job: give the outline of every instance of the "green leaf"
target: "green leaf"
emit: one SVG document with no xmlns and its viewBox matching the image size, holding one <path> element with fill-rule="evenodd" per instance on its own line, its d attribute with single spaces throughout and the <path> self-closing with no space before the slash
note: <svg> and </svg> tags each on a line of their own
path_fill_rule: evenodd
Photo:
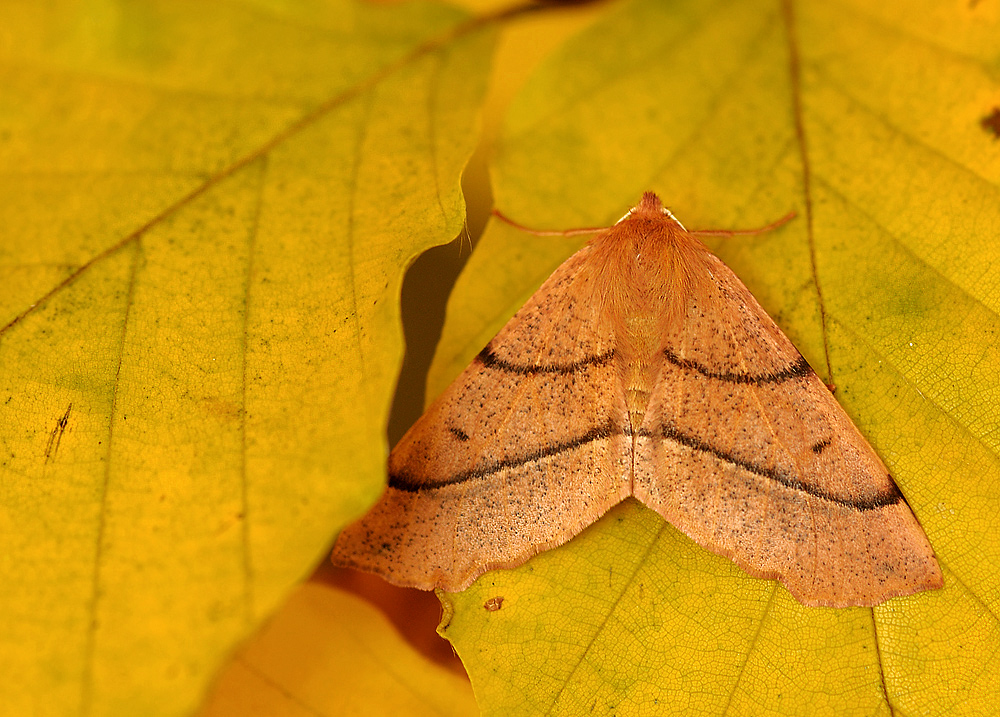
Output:
<svg viewBox="0 0 1000 717">
<path fill-rule="evenodd" d="M 1000 25 L 984 4 L 820 2 L 634 2 L 616 7 L 539 69 L 509 111 L 493 169 L 496 205 L 527 226 L 555 229 L 612 223 L 648 189 L 656 190 L 689 228 L 749 228 L 797 210 L 799 219 L 776 233 L 720 241 L 715 246 L 818 371 L 836 385 L 836 396 L 884 459 L 931 540 L 945 574 L 945 589 L 889 601 L 873 609 L 805 608 L 773 581 L 756 580 L 696 545 L 650 511 L 629 500 L 563 548 L 541 554 L 518 570 L 489 572 L 466 591 L 448 597 L 451 621 L 442 628 L 466 664 L 484 714 L 980 714 L 992 712 L 1000 691 L 1000 483 L 997 382 L 1000 366 L 999 144 L 984 123 L 1000 95 L 995 69 Z M 578 242 L 526 236 L 494 222 L 488 229 L 456 287 L 428 391 L 436 396 Z M 496 596 L 505 598 L 497 611 L 485 607 Z"/>
<path fill-rule="evenodd" d="M 272 611 L 325 554 L 333 534 L 374 500 L 383 486 L 386 417 L 401 352 L 398 300 L 403 269 L 419 251 L 457 236 L 465 218 L 458 177 L 469 154 L 492 47 L 492 31 L 439 4 L 410 4 L 388 8 L 340 0 L 326 4 L 95 1 L 5 4 L 0 32 L 0 257 L 0 419 L 0 664 L 5 712 L 26 715 L 176 715 L 190 712 L 225 655 Z"/>
</svg>

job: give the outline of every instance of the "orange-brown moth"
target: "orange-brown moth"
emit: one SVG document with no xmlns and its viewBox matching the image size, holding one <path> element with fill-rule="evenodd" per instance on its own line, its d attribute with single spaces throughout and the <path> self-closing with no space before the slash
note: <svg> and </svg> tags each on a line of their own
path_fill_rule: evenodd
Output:
<svg viewBox="0 0 1000 717">
<path fill-rule="evenodd" d="M 735 275 L 699 239 L 680 224 L 653 193 L 645 193 L 639 205 L 562 264 L 398 443 L 389 457 L 389 489 L 368 514 L 340 534 L 332 553 L 334 563 L 374 572 L 399 585 L 461 591 L 488 569 L 517 567 L 537 552 L 563 544 L 625 498 L 635 497 L 707 549 L 727 557 L 753 576 L 779 579 L 803 605 L 866 606 L 942 585 L 942 574 L 927 538 L 886 468 L 817 375 Z"/>
</svg>

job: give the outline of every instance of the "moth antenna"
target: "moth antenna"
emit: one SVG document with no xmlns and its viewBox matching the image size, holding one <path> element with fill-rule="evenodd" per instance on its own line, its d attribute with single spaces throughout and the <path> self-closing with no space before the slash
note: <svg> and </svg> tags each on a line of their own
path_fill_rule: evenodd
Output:
<svg viewBox="0 0 1000 717">
<path fill-rule="evenodd" d="M 791 211 L 779 219 L 764 226 L 758 228 L 742 230 L 692 230 L 687 233 L 697 236 L 723 236 L 754 235 L 767 232 L 780 227 L 789 222 L 798 215 L 795 211 Z"/>
<path fill-rule="evenodd" d="M 539 236 L 574 236 L 594 233 L 602 231 L 609 227 L 597 227 L 579 228 L 567 230 L 539 230 L 528 227 L 509 218 L 497 209 L 493 209 L 492 214 L 505 223 L 527 233 Z"/>
</svg>

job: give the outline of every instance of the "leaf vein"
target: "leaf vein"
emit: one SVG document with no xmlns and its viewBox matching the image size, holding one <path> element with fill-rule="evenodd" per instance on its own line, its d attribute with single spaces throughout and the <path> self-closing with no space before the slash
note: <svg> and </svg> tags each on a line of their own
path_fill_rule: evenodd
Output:
<svg viewBox="0 0 1000 717">
<path fill-rule="evenodd" d="M 592 635 L 585 643 L 580 645 L 581 649 L 577 660 L 572 669 L 567 674 L 563 683 L 555 695 L 545 714 L 550 716 L 554 711 L 573 676 L 578 671 L 586 656 L 597 640 L 607 627 L 611 617 L 621 603 L 629 587 L 634 584 L 636 577 L 667 527 L 666 521 L 660 521 L 660 526 L 655 535 L 651 537 L 645 551 L 635 562 L 635 568 L 630 576 L 624 581 L 618 594 L 608 606 L 602 619 L 593 631 Z"/>
<path fill-rule="evenodd" d="M 97 526 L 90 589 L 87 608 L 88 620 L 85 639 L 81 680 L 81 715 L 91 714 L 93 698 L 94 666 L 98 626 L 98 612 L 104 541 L 107 522 L 108 495 L 110 484 L 115 421 L 118 404 L 118 393 L 130 315 L 134 300 L 134 291 L 143 247 L 140 241 L 135 243 L 129 269 L 128 282 L 118 350 L 117 365 L 111 388 L 111 404 L 109 413 L 103 474 L 99 488 Z"/>
</svg>

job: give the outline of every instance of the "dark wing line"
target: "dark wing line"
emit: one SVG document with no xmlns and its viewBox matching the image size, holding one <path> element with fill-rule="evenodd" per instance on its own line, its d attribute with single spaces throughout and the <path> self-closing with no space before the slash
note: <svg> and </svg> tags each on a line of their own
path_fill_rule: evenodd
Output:
<svg viewBox="0 0 1000 717">
<path fill-rule="evenodd" d="M 455 474 L 442 480 L 431 483 L 420 483 L 405 472 L 390 474 L 388 483 L 390 488 L 408 492 L 418 492 L 424 490 L 431 490 L 462 483 L 469 480 L 485 478 L 506 469 L 514 468 L 539 461 L 582 446 L 597 440 L 623 434 L 623 430 L 617 426 L 612 419 L 603 425 L 596 427 L 584 434 L 531 452 L 525 455 L 486 463 L 478 467 Z"/>
<path fill-rule="evenodd" d="M 793 490 L 804 492 L 817 498 L 855 509 L 862 512 L 896 504 L 902 500 L 902 496 L 894 482 L 891 483 L 892 489 L 885 494 L 866 500 L 851 500 L 842 498 L 815 487 L 805 485 L 794 477 L 772 468 L 758 465 L 747 460 L 727 453 L 697 438 L 682 433 L 671 425 L 665 424 L 660 429 L 659 436 L 700 452 L 709 454 L 749 472 L 765 477 Z M 645 431 L 640 434 L 655 437 L 651 433 Z"/>
<path fill-rule="evenodd" d="M 495 356 L 490 343 L 477 355 L 477 360 L 485 367 L 523 375 L 530 375 L 544 373 L 570 374 L 591 365 L 603 365 L 612 361 L 614 357 L 614 350 L 610 350 L 604 353 L 574 362 L 565 364 L 534 365 L 530 364 L 515 364 Z"/>
<path fill-rule="evenodd" d="M 774 373 L 756 375 L 747 373 L 729 372 L 715 372 L 692 360 L 680 358 L 668 348 L 664 348 L 662 353 L 669 362 L 681 368 L 695 371 L 709 378 L 730 383 L 760 385 L 770 383 L 781 383 L 785 381 L 810 375 L 813 371 L 806 360 L 800 356 L 798 361 L 782 370 Z"/>
</svg>

